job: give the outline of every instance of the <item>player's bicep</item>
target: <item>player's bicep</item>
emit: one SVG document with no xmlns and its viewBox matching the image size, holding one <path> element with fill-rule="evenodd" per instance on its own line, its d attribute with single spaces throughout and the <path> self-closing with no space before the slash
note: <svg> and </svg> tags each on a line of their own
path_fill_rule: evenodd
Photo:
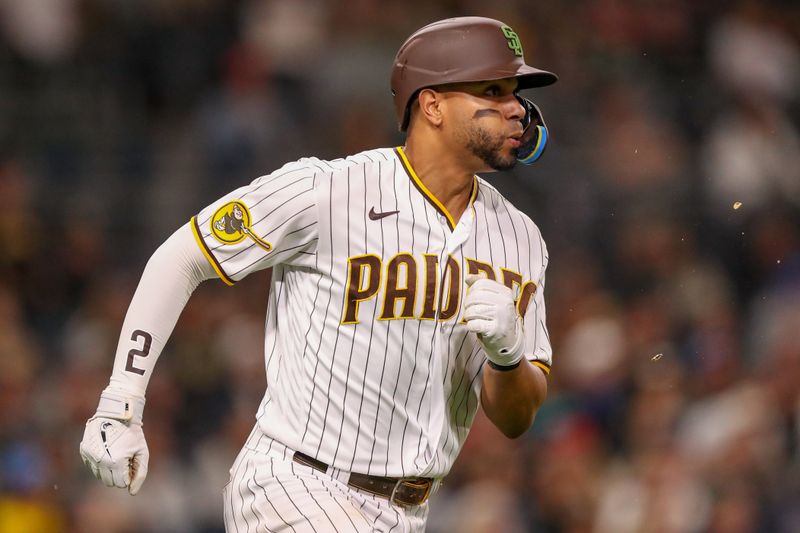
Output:
<svg viewBox="0 0 800 533">
<path fill-rule="evenodd" d="M 204 209 L 191 221 L 196 241 L 217 274 L 225 283 L 232 284 L 252 272 L 278 264 L 303 263 L 304 259 L 314 255 L 316 247 L 318 218 L 315 195 L 316 175 L 305 172 L 278 173 L 260 178 L 249 185 L 236 190 Z"/>
</svg>

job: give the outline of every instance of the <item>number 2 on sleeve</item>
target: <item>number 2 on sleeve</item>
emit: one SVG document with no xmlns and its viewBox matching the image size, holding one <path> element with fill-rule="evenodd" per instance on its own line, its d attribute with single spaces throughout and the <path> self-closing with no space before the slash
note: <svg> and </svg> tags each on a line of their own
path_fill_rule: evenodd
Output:
<svg viewBox="0 0 800 533">
<path fill-rule="evenodd" d="M 147 357 L 150 351 L 152 340 L 151 334 L 145 331 L 136 329 L 138 330 L 133 331 L 131 338 L 132 341 L 137 341 L 140 337 L 144 339 L 143 345 L 141 349 L 137 348 L 131 349 L 128 353 L 126 366 L 125 370 L 141 375 L 145 374 L 145 370 L 134 366 L 134 356 Z"/>
</svg>

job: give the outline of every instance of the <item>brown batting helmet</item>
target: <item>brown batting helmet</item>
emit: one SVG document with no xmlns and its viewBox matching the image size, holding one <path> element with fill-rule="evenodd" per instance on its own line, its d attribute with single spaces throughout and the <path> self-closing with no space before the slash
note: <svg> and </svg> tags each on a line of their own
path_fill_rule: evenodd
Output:
<svg viewBox="0 0 800 533">
<path fill-rule="evenodd" d="M 518 89 L 546 86 L 556 82 L 558 78 L 555 74 L 532 67 L 525 63 L 521 44 L 518 35 L 508 26 L 497 20 L 481 17 L 458 17 L 435 22 L 420 29 L 411 35 L 400 48 L 394 60 L 391 78 L 391 85 L 398 125 L 401 131 L 406 131 L 409 121 L 412 98 L 423 88 L 447 83 L 488 81 L 516 77 L 519 81 Z"/>
</svg>

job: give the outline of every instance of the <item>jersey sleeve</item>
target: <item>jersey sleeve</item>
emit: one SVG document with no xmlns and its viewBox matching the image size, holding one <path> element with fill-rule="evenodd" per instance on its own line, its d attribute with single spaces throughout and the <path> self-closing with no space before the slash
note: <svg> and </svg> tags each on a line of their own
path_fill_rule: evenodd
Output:
<svg viewBox="0 0 800 533">
<path fill-rule="evenodd" d="M 284 167 L 274 173 L 257 179 L 250 184 L 235 190 L 200 211 L 190 222 L 196 241 L 218 275 L 229 286 L 253 272 L 279 264 L 307 265 L 316 255 L 318 224 L 318 215 L 316 197 L 317 174 L 307 168 Z"/>
<path fill-rule="evenodd" d="M 548 375 L 552 364 L 552 350 L 546 323 L 546 313 L 544 295 L 545 279 L 543 275 L 533 294 L 524 316 L 525 352 L 527 359 L 543 370 Z"/>
</svg>

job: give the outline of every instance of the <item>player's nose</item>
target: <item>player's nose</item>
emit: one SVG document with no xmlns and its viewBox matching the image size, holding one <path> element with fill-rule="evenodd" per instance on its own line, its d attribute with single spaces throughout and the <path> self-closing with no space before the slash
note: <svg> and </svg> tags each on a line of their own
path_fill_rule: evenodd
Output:
<svg viewBox="0 0 800 533">
<path fill-rule="evenodd" d="M 520 121 L 525 117 L 526 110 L 514 94 L 506 96 L 503 102 L 504 116 L 510 120 Z"/>
</svg>

